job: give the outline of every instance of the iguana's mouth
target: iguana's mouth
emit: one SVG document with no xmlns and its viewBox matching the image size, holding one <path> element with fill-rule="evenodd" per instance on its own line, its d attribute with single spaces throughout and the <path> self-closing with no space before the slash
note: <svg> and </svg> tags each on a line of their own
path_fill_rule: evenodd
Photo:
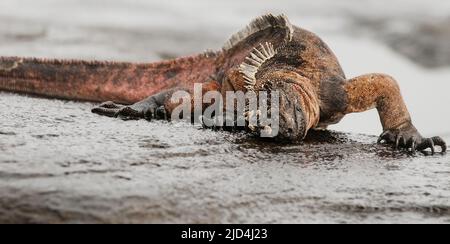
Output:
<svg viewBox="0 0 450 244">
<path fill-rule="evenodd" d="M 305 137 L 307 129 L 306 117 L 301 102 L 302 96 L 298 93 L 294 83 L 280 82 L 274 83 L 268 82 L 264 85 L 265 89 L 257 91 L 257 95 L 258 99 L 262 99 L 267 96 L 267 101 L 263 102 L 257 100 L 260 106 L 259 109 L 248 109 L 245 114 L 248 129 L 259 134 L 262 137 L 268 137 L 285 141 L 295 141 L 303 139 Z M 266 109 L 261 109 L 261 104 L 267 104 Z M 257 106 L 252 107 L 256 108 Z"/>
<path fill-rule="evenodd" d="M 279 104 L 278 108 L 279 124 L 278 135 L 275 137 L 282 140 L 295 141 L 303 139 L 305 137 L 307 129 L 307 124 L 305 118 L 305 114 L 302 105 L 301 101 L 302 97 L 300 96 L 292 83 L 281 82 L 281 83 L 276 84 L 276 88 L 275 91 L 277 91 L 279 95 Z"/>
</svg>

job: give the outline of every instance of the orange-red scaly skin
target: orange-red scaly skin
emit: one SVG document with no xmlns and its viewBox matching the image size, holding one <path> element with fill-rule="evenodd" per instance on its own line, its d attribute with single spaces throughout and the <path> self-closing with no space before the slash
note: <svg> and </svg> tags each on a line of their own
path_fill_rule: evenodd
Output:
<svg viewBox="0 0 450 244">
<path fill-rule="evenodd" d="M 215 54 L 204 54 L 195 56 L 149 64 L 144 64 L 112 62 L 82 61 L 56 60 L 48 60 L 32 58 L 0 57 L 0 90 L 39 95 L 49 97 L 76 100 L 93 101 L 98 102 L 110 100 L 120 103 L 131 104 L 163 90 L 178 87 L 185 87 L 194 82 L 206 82 L 216 71 L 217 67 L 215 63 L 216 59 Z"/>
</svg>

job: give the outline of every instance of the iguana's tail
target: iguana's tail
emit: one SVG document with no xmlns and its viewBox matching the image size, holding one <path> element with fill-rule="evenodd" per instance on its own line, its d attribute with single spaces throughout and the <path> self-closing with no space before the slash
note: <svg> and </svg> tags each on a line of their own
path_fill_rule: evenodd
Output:
<svg viewBox="0 0 450 244">
<path fill-rule="evenodd" d="M 156 93 L 162 90 L 184 85 L 183 83 L 196 82 L 201 82 L 215 72 L 214 55 L 203 54 L 195 56 L 149 64 L 140 64 L 120 62 L 81 61 L 67 60 L 49 60 L 32 58 L 0 57 L 0 90 L 63 99 L 102 102 L 109 100 L 120 103 L 133 103 Z"/>
</svg>

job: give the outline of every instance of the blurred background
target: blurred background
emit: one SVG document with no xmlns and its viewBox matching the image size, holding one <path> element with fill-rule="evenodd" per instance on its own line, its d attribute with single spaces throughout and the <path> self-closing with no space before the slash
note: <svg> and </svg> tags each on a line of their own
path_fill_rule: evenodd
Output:
<svg viewBox="0 0 450 244">
<path fill-rule="evenodd" d="M 450 131 L 447 127 L 450 123 L 449 107 L 450 103 L 450 0 L 392 0 L 388 1 L 370 0 L 294 0 L 262 1 L 258 0 L 55 0 L 0 0 L 0 56 L 29 56 L 57 58 L 112 60 L 148 62 L 201 52 L 207 49 L 219 49 L 230 35 L 242 28 L 254 18 L 264 13 L 284 13 L 288 15 L 292 23 L 316 33 L 324 39 L 337 55 L 348 77 L 375 72 L 389 73 L 398 80 L 416 126 L 427 136 L 438 134 L 448 138 Z M 336 130 L 374 134 L 379 134 L 381 130 L 376 110 L 359 115 L 351 115 L 338 125 L 331 127 Z"/>
</svg>

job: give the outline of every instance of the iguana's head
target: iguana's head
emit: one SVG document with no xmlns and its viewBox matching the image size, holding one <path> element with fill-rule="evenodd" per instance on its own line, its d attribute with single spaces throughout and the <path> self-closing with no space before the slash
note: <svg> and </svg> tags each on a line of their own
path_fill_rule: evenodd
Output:
<svg viewBox="0 0 450 244">
<path fill-rule="evenodd" d="M 285 140 L 294 141 L 303 139 L 306 135 L 307 131 L 317 125 L 319 117 L 319 103 L 316 92 L 308 79 L 300 75 L 296 70 L 298 57 L 294 54 L 289 56 L 289 60 L 295 62 L 286 62 L 286 52 L 277 51 L 271 43 L 265 43 L 254 49 L 240 67 L 240 71 L 245 81 L 247 91 L 255 92 L 259 99 L 263 98 L 265 93 L 269 94 L 267 103 L 271 109 L 269 126 L 263 121 L 259 124 L 257 129 L 262 129 L 261 136 L 267 136 L 269 134 L 278 139 Z M 253 106 L 249 111 L 250 117 L 256 115 L 264 114 L 265 111 L 260 111 Z M 254 129 L 255 124 L 250 121 L 250 129 Z"/>
<path fill-rule="evenodd" d="M 264 98 L 268 94 L 268 100 L 262 104 L 267 104 L 267 118 L 264 117 L 264 109 L 255 110 L 263 112 L 251 112 L 252 115 L 258 115 L 258 127 L 257 129 L 263 137 L 272 137 L 278 140 L 287 141 L 297 141 L 303 139 L 306 135 L 308 129 L 309 111 L 304 108 L 305 100 L 304 102 L 305 97 L 299 92 L 299 88 L 297 84 L 284 80 L 272 79 L 274 80 L 267 80 L 263 86 L 255 92 L 258 98 Z M 249 123 L 250 127 L 253 124 Z M 261 102 L 259 104 L 261 107 Z"/>
<path fill-rule="evenodd" d="M 307 127 L 306 116 L 304 109 L 302 106 L 302 98 L 299 94 L 295 86 L 295 84 L 286 82 L 279 82 L 273 85 L 272 92 L 277 91 L 279 95 L 279 104 L 278 108 L 279 112 L 279 130 L 278 134 L 276 138 L 283 140 L 295 141 L 303 139 L 306 135 L 307 131 Z"/>
</svg>

